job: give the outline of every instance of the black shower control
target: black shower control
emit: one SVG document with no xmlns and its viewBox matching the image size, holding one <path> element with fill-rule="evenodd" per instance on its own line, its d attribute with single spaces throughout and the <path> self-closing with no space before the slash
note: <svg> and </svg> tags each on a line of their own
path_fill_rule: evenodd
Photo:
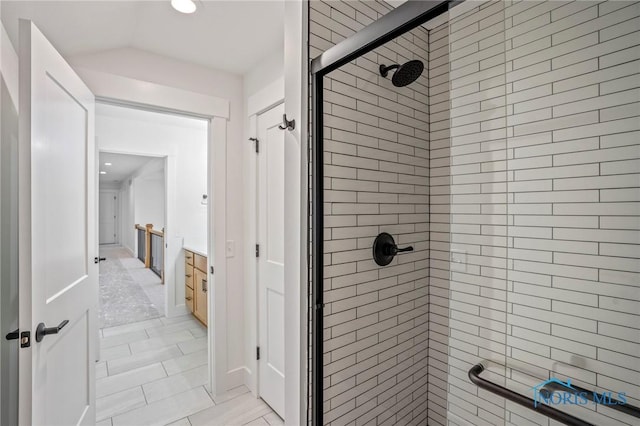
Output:
<svg viewBox="0 0 640 426">
<path fill-rule="evenodd" d="M 404 248 L 398 248 L 393 238 L 390 234 L 383 232 L 378 235 L 375 240 L 373 246 L 373 258 L 377 265 L 384 266 L 389 265 L 397 253 L 413 251 L 413 247 L 409 246 Z"/>
</svg>

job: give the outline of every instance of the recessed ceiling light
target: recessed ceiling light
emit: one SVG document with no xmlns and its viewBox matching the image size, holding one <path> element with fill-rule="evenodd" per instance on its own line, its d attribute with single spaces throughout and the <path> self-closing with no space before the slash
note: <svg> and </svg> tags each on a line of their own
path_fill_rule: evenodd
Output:
<svg viewBox="0 0 640 426">
<path fill-rule="evenodd" d="M 107 172 L 105 171 L 100 171 L 100 174 L 103 175 L 107 174 Z"/>
<path fill-rule="evenodd" d="M 196 5 L 194 1 L 192 0 L 171 0 L 171 4 L 174 9 L 182 13 L 188 14 L 192 13 L 196 11 Z"/>
<path fill-rule="evenodd" d="M 106 166 L 110 166 L 113 164 L 110 162 L 105 162 L 104 165 Z"/>
</svg>

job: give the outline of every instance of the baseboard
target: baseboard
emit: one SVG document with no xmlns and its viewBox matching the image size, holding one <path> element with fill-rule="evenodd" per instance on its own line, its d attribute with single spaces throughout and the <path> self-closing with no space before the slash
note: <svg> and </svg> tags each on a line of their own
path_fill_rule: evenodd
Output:
<svg viewBox="0 0 640 426">
<path fill-rule="evenodd" d="M 186 315 L 191 313 L 185 304 L 181 304 L 183 305 L 175 306 L 167 306 L 167 310 L 166 315 L 168 317 L 174 317 L 179 316 Z"/>
<path fill-rule="evenodd" d="M 228 371 L 227 374 L 226 383 L 227 391 L 237 387 L 245 384 L 245 377 L 247 370 L 245 366 Z"/>
<path fill-rule="evenodd" d="M 245 366 L 244 371 L 244 384 L 250 391 L 253 395 L 257 397 L 257 391 L 256 387 L 257 385 L 257 381 L 255 375 L 254 375 L 252 370 Z"/>
</svg>

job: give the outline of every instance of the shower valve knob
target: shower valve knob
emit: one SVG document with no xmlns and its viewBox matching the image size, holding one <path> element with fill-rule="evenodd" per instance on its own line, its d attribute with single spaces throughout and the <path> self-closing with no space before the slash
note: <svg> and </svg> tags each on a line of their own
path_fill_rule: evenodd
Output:
<svg viewBox="0 0 640 426">
<path fill-rule="evenodd" d="M 392 261 L 396 254 L 403 252 L 408 252 L 413 251 L 413 246 L 410 246 L 402 248 L 398 248 L 393 238 L 390 234 L 383 232 L 376 237 L 373 247 L 373 256 L 375 263 L 381 266 L 386 266 Z"/>
</svg>

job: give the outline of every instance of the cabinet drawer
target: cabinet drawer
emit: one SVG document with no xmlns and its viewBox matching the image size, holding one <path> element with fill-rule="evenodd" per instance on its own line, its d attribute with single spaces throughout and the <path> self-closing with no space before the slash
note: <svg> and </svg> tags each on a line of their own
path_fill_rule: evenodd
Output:
<svg viewBox="0 0 640 426">
<path fill-rule="evenodd" d="M 190 265 L 185 265 L 185 285 L 190 288 L 193 289 L 193 283 L 194 277 L 193 279 L 194 271 L 194 267 Z"/>
<path fill-rule="evenodd" d="M 207 273 L 207 258 L 197 254 L 194 255 L 195 259 L 193 263 L 195 267 L 203 272 Z"/>
<path fill-rule="evenodd" d="M 185 250 L 185 264 L 188 265 L 194 265 L 194 255 L 192 252 Z"/>
<path fill-rule="evenodd" d="M 197 318 L 206 326 L 207 324 L 208 296 L 207 275 L 198 269 L 194 269 L 194 296 L 193 315 Z"/>
<path fill-rule="evenodd" d="M 185 288 L 185 303 L 187 307 L 190 312 L 193 312 L 194 300 L 194 293 L 192 288 L 186 287 Z"/>
</svg>

